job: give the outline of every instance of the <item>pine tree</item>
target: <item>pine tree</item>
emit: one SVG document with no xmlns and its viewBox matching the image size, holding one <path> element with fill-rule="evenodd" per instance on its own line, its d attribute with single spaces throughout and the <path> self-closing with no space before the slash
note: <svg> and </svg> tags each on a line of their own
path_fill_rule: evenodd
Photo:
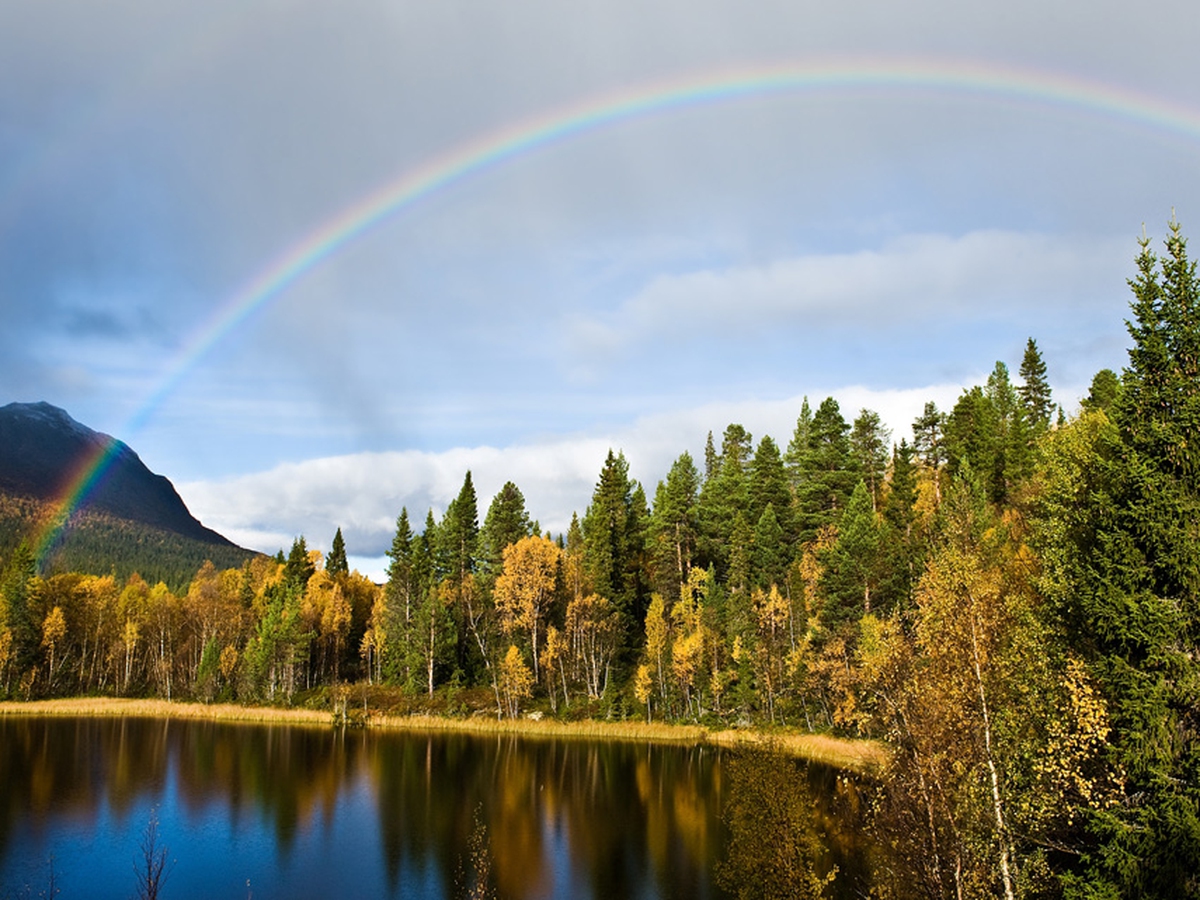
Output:
<svg viewBox="0 0 1200 900">
<path fill-rule="evenodd" d="M 346 575 L 349 571 L 344 542 L 340 526 L 336 531 L 332 543 L 330 553 L 326 561 L 325 569 L 331 576 Z"/>
<path fill-rule="evenodd" d="M 837 540 L 824 556 L 826 568 L 822 581 L 826 599 L 823 621 L 831 631 L 836 631 L 841 623 L 856 620 L 872 610 L 872 598 L 879 580 L 880 529 L 865 482 L 859 480 L 840 519 Z"/>
<path fill-rule="evenodd" d="M 584 541 L 587 574 L 596 594 L 609 600 L 621 614 L 624 628 L 630 629 L 644 619 L 642 578 L 645 502 L 643 493 L 636 503 L 635 488 L 641 489 L 629 478 L 628 466 L 623 453 L 615 454 L 610 449 L 581 526 Z"/>
<path fill-rule="evenodd" d="M 785 455 L 785 462 L 791 484 L 794 491 L 798 491 L 803 477 L 802 469 L 809 456 L 813 415 L 806 395 L 803 400 L 796 426 Z"/>
<path fill-rule="evenodd" d="M 884 570 L 880 578 L 880 608 L 907 608 L 910 604 L 913 588 L 922 566 L 919 544 L 920 537 L 916 532 L 916 514 L 915 507 L 917 499 L 916 474 L 913 462 L 913 450 L 903 438 L 893 453 L 889 488 L 883 511 L 881 540 Z"/>
<path fill-rule="evenodd" d="M 873 505 L 878 509 L 880 496 L 888 461 L 890 431 L 884 427 L 878 413 L 864 408 L 854 422 L 850 435 L 850 446 L 858 469 L 870 493 Z"/>
<path fill-rule="evenodd" d="M 1110 717 L 1111 770 L 1123 787 L 1118 804 L 1094 807 L 1089 823 L 1094 844 L 1085 851 L 1083 868 L 1073 874 L 1072 888 L 1096 896 L 1180 897 L 1200 893 L 1200 711 L 1195 685 L 1200 683 L 1200 322 L 1197 279 L 1177 223 L 1173 220 L 1162 265 L 1142 240 L 1128 326 L 1133 342 L 1111 421 L 1102 411 L 1087 412 L 1057 435 L 1049 448 L 1037 530 L 1045 573 L 1042 585 L 1063 632 L 1101 687 Z"/>
<path fill-rule="evenodd" d="M 776 444 L 770 436 L 763 436 L 750 463 L 749 472 L 749 504 L 747 521 L 758 522 L 768 506 L 774 506 L 773 512 L 779 526 L 782 544 L 779 550 L 790 559 L 791 551 L 796 537 L 791 490 L 782 457 Z"/>
<path fill-rule="evenodd" d="M 472 578 L 478 564 L 478 544 L 479 532 L 477 499 L 470 471 L 467 471 L 458 496 L 449 505 L 439 530 L 441 556 L 446 569 L 445 581 L 449 599 L 447 603 L 452 620 L 455 637 L 455 660 L 460 672 L 467 673 L 470 667 L 468 657 L 471 648 L 468 624 L 469 613 L 465 607 L 467 598 L 466 593 L 474 589 Z"/>
<path fill-rule="evenodd" d="M 386 600 L 387 619 L 384 628 L 388 641 L 384 648 L 385 670 L 390 680 L 402 683 L 408 680 L 409 675 L 405 657 L 417 600 L 420 595 L 414 577 L 414 537 L 409 523 L 407 510 L 405 506 L 398 517 L 394 537 L 387 555 L 390 561 L 387 570 L 387 581 L 384 588 Z"/>
<path fill-rule="evenodd" d="M 696 548 L 698 525 L 696 508 L 699 486 L 699 474 L 689 453 L 684 452 L 673 464 L 664 483 L 660 481 L 656 491 L 651 519 L 649 541 L 653 557 L 656 589 L 665 596 L 673 596 L 686 579 Z"/>
<path fill-rule="evenodd" d="M 825 398 L 813 417 L 809 431 L 808 450 L 798 460 L 796 468 L 799 484 L 797 491 L 797 515 L 799 538 L 802 542 L 813 540 L 821 526 L 835 523 L 859 479 L 851 452 L 849 440 L 849 426 L 842 417 L 837 402 L 832 398 Z"/>
<path fill-rule="evenodd" d="M 1121 389 L 1120 377 L 1110 369 L 1106 368 L 1096 373 L 1090 385 L 1088 396 L 1081 401 L 1081 407 L 1086 410 L 1102 410 L 1111 416 L 1116 405 Z"/>
<path fill-rule="evenodd" d="M 707 435 L 705 447 L 704 460 L 705 465 L 704 474 L 705 481 L 715 476 L 720 466 L 720 460 L 715 448 L 712 431 L 710 430 Z"/>
<path fill-rule="evenodd" d="M 11 556 L 0 580 L 0 633 L 6 626 L 12 635 L 12 653 L 16 672 L 23 673 L 35 664 L 40 644 L 39 620 L 30 607 L 29 583 L 36 573 L 36 560 L 27 543 L 22 541 Z"/>
<path fill-rule="evenodd" d="M 736 516 L 741 515 L 745 520 L 749 513 L 749 482 L 747 476 L 750 436 L 741 425 L 732 424 L 726 428 L 718 471 L 702 485 L 697 504 L 697 516 L 699 527 L 698 549 L 701 565 L 714 565 L 723 579 L 726 574 L 730 561 L 732 531 Z"/>
<path fill-rule="evenodd" d="M 304 536 L 300 536 L 294 540 L 286 561 L 283 575 L 284 581 L 289 588 L 302 594 L 306 588 L 309 580 L 315 572 L 315 567 L 309 556 Z"/>
<path fill-rule="evenodd" d="M 480 567 L 490 582 L 497 576 L 502 565 L 504 549 L 522 539 L 535 534 L 534 525 L 527 511 L 523 494 L 513 482 L 508 481 L 492 500 L 479 535 Z"/>
<path fill-rule="evenodd" d="M 1034 339 L 1029 337 L 1019 371 L 1023 384 L 1017 388 L 1026 417 L 1035 433 L 1042 433 L 1049 428 L 1053 406 L 1050 387 L 1046 377 L 1047 369 Z"/>
<path fill-rule="evenodd" d="M 778 521 L 773 504 L 768 503 L 759 518 L 754 531 L 752 555 L 752 584 L 756 587 L 766 590 L 773 586 L 783 585 L 790 556 L 784 537 L 783 530 Z"/>
<path fill-rule="evenodd" d="M 934 402 L 926 402 L 922 413 L 913 423 L 912 428 L 914 436 L 913 448 L 916 455 L 923 464 L 936 472 L 947 460 L 944 444 L 944 431 L 946 423 L 946 416 L 938 410 Z"/>
<path fill-rule="evenodd" d="M 447 575 L 457 584 L 461 584 L 465 577 L 476 569 L 479 531 L 477 500 L 470 470 L 467 471 L 458 496 L 448 507 L 440 529 L 443 556 L 447 567 Z"/>
</svg>

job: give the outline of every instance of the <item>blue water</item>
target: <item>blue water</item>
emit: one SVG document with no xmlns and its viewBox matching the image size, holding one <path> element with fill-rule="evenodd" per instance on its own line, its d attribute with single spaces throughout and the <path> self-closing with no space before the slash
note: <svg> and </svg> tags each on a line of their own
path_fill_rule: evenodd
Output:
<svg viewBox="0 0 1200 900">
<path fill-rule="evenodd" d="M 728 838 L 721 817 L 721 758 L 712 749 L 657 747 L 625 743 L 563 742 L 150 720 L 0 720 L 0 897 L 37 897 L 48 891 L 52 872 L 59 898 L 129 898 L 137 891 L 135 867 L 145 863 L 141 845 L 153 816 L 169 863 L 161 898 L 294 898 L 367 897 L 440 898 L 465 896 L 481 872 L 490 896 L 531 898 L 724 897 L 713 875 Z"/>
</svg>

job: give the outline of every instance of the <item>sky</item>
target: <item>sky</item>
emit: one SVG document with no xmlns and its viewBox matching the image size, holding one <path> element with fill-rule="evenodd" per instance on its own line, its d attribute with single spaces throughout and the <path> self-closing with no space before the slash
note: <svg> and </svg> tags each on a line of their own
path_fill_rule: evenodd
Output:
<svg viewBox="0 0 1200 900">
<path fill-rule="evenodd" d="M 1200 27 L 1184 2 L 845 2 L 683 0 L 349 0 L 345 2 L 0 0 L 0 402 L 46 400 L 133 447 L 152 470 L 170 477 L 195 516 L 242 545 L 272 553 L 300 535 L 324 550 L 340 526 L 353 564 L 378 578 L 402 506 L 419 522 L 430 507 L 439 516 L 471 470 L 483 518 L 493 493 L 512 479 L 543 528 L 558 532 L 586 508 L 608 448 L 622 450 L 649 495 L 682 451 L 696 456 L 733 421 L 786 447 L 804 398 L 836 397 L 848 421 L 864 407 L 878 411 L 899 442 L 927 400 L 944 409 L 1003 360 L 1016 375 L 1027 338 L 1038 340 L 1057 399 L 1070 413 L 1097 370 L 1125 365 L 1128 284 L 1143 228 L 1158 247 L 1174 210 L 1187 235 L 1200 227 Z"/>
</svg>

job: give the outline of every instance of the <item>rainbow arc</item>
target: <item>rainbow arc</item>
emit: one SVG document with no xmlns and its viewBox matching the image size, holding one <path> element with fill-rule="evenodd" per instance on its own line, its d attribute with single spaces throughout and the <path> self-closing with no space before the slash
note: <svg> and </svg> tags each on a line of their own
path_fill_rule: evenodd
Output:
<svg viewBox="0 0 1200 900">
<path fill-rule="evenodd" d="M 1195 140 L 1200 139 L 1200 112 L 1164 98 L 1060 73 L 975 62 L 946 60 L 835 60 L 809 63 L 789 63 L 698 74 L 635 87 L 595 97 L 483 134 L 391 179 L 320 224 L 265 265 L 222 304 L 217 314 L 188 342 L 128 422 L 124 434 L 137 433 L 195 367 L 220 342 L 285 293 L 290 286 L 382 222 L 462 180 L 547 148 L 619 124 L 690 108 L 779 95 L 823 94 L 868 89 L 900 93 L 925 92 L 1070 109 Z M 61 529 L 102 478 L 116 451 L 110 447 L 82 465 L 63 494 L 58 513 L 35 546 L 39 562 Z"/>
</svg>

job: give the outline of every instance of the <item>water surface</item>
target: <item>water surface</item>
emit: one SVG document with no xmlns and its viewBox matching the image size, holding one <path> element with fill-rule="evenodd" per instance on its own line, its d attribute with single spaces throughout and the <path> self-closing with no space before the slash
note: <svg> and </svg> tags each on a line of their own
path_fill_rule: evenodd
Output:
<svg viewBox="0 0 1200 900">
<path fill-rule="evenodd" d="M 734 896 L 756 878 L 816 884 L 837 866 L 836 895 L 851 896 L 865 885 L 868 848 L 853 824 L 854 785 L 828 770 L 776 759 L 769 765 L 745 765 L 718 750 L 615 742 L 566 741 L 138 719 L 0 719 L 0 897 L 37 896 L 47 888 L 51 863 L 60 898 L 129 898 L 137 890 L 134 868 L 144 857 L 139 848 L 153 815 L 172 866 L 161 896 L 169 898 L 465 897 L 481 876 L 488 895 L 509 898 L 722 898 Z"/>
</svg>

